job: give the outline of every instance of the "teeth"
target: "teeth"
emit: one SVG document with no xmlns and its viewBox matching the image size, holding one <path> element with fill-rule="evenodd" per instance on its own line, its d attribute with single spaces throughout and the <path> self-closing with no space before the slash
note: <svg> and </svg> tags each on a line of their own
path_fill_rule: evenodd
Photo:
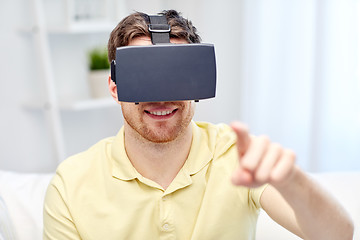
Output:
<svg viewBox="0 0 360 240">
<path fill-rule="evenodd" d="M 173 111 L 158 111 L 154 112 L 150 112 L 150 114 L 157 115 L 158 116 L 167 115 L 171 113 Z"/>
</svg>

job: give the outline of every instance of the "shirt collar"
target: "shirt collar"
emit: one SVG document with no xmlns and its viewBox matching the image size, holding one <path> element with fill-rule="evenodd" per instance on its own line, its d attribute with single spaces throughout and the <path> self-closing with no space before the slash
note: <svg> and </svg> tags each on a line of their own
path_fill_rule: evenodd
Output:
<svg viewBox="0 0 360 240">
<path fill-rule="evenodd" d="M 212 160 L 213 154 L 210 150 L 208 143 L 209 141 L 208 136 L 204 130 L 199 127 L 196 123 L 192 121 L 191 123 L 192 125 L 193 137 L 191 146 L 189 154 L 187 159 L 181 171 L 182 175 L 184 173 L 191 176 L 198 172 Z M 114 163 L 112 171 L 113 176 L 119 179 L 127 181 L 137 178 L 142 177 L 133 166 L 130 161 L 126 153 L 124 142 L 124 127 L 122 127 L 119 132 L 114 139 L 111 148 L 111 154 Z"/>
<path fill-rule="evenodd" d="M 111 147 L 111 154 L 113 159 L 114 165 L 112 172 L 113 176 L 122 180 L 131 180 L 137 178 L 137 174 L 138 174 L 136 170 L 131 163 L 126 153 L 124 141 L 124 126 L 123 126 L 115 137 Z"/>
<path fill-rule="evenodd" d="M 193 175 L 200 171 L 203 167 L 207 165 L 213 157 L 213 154 L 211 150 L 210 152 L 209 145 L 209 141 L 207 132 L 203 129 L 198 126 L 193 120 L 191 123 L 192 124 L 193 136 L 192 143 L 189 154 L 187 160 L 184 165 L 183 169 L 189 173 L 191 175 Z"/>
</svg>

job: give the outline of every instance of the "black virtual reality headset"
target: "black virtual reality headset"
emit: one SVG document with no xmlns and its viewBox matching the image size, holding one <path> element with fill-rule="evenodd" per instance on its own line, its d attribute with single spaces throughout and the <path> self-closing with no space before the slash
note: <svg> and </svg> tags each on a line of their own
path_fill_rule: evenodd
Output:
<svg viewBox="0 0 360 240">
<path fill-rule="evenodd" d="M 118 101 L 139 103 L 140 102 L 156 102 L 171 101 L 194 100 L 206 99 L 215 97 L 216 87 L 216 63 L 214 47 L 212 44 L 170 44 L 170 29 L 165 16 L 150 16 L 149 30 L 153 45 L 143 46 L 130 46 L 120 47 L 116 49 L 116 57 L 111 64 L 111 78 L 117 86 Z"/>
</svg>

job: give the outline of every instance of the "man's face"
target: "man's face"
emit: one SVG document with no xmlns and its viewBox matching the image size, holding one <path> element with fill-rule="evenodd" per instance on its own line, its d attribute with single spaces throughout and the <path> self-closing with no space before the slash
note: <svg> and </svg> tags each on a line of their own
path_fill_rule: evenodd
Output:
<svg viewBox="0 0 360 240">
<path fill-rule="evenodd" d="M 173 102 L 144 102 L 137 105 L 133 103 L 121 102 L 122 111 L 126 124 L 127 124 L 140 135 L 144 138 L 152 142 L 161 143 L 169 142 L 175 139 L 183 133 L 188 127 L 194 115 L 194 103 L 190 101 L 175 101 Z M 139 37 L 130 41 L 129 46 L 137 45 L 152 45 L 150 37 Z M 171 39 L 171 43 L 187 43 L 187 41 L 180 39 Z"/>
</svg>

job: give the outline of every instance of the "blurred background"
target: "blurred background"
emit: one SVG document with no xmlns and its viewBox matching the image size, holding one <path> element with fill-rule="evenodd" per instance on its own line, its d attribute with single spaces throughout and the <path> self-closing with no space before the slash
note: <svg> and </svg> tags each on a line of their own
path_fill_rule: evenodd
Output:
<svg viewBox="0 0 360 240">
<path fill-rule="evenodd" d="M 164 9 L 175 9 L 191 20 L 198 29 L 204 42 L 215 44 L 218 68 L 217 98 L 198 102 L 195 120 L 217 123 L 229 123 L 234 120 L 240 120 L 247 124 L 253 134 L 267 134 L 272 140 L 296 151 L 298 158 L 298 164 L 307 171 L 314 172 L 360 170 L 360 70 L 359 55 L 360 9 L 358 0 L 235 0 L 231 1 L 199 0 L 140 0 L 0 0 L 0 82 L 0 169 L 24 172 L 50 172 L 55 170 L 57 165 L 67 157 L 85 150 L 102 138 L 115 135 L 122 125 L 121 109 L 114 101 L 105 95 L 97 95 L 92 92 L 93 81 L 90 76 L 90 52 L 94 49 L 104 49 L 111 31 L 122 18 L 136 10 L 154 14 Z M 100 85 L 106 88 L 107 80 L 104 76 Z"/>
</svg>

